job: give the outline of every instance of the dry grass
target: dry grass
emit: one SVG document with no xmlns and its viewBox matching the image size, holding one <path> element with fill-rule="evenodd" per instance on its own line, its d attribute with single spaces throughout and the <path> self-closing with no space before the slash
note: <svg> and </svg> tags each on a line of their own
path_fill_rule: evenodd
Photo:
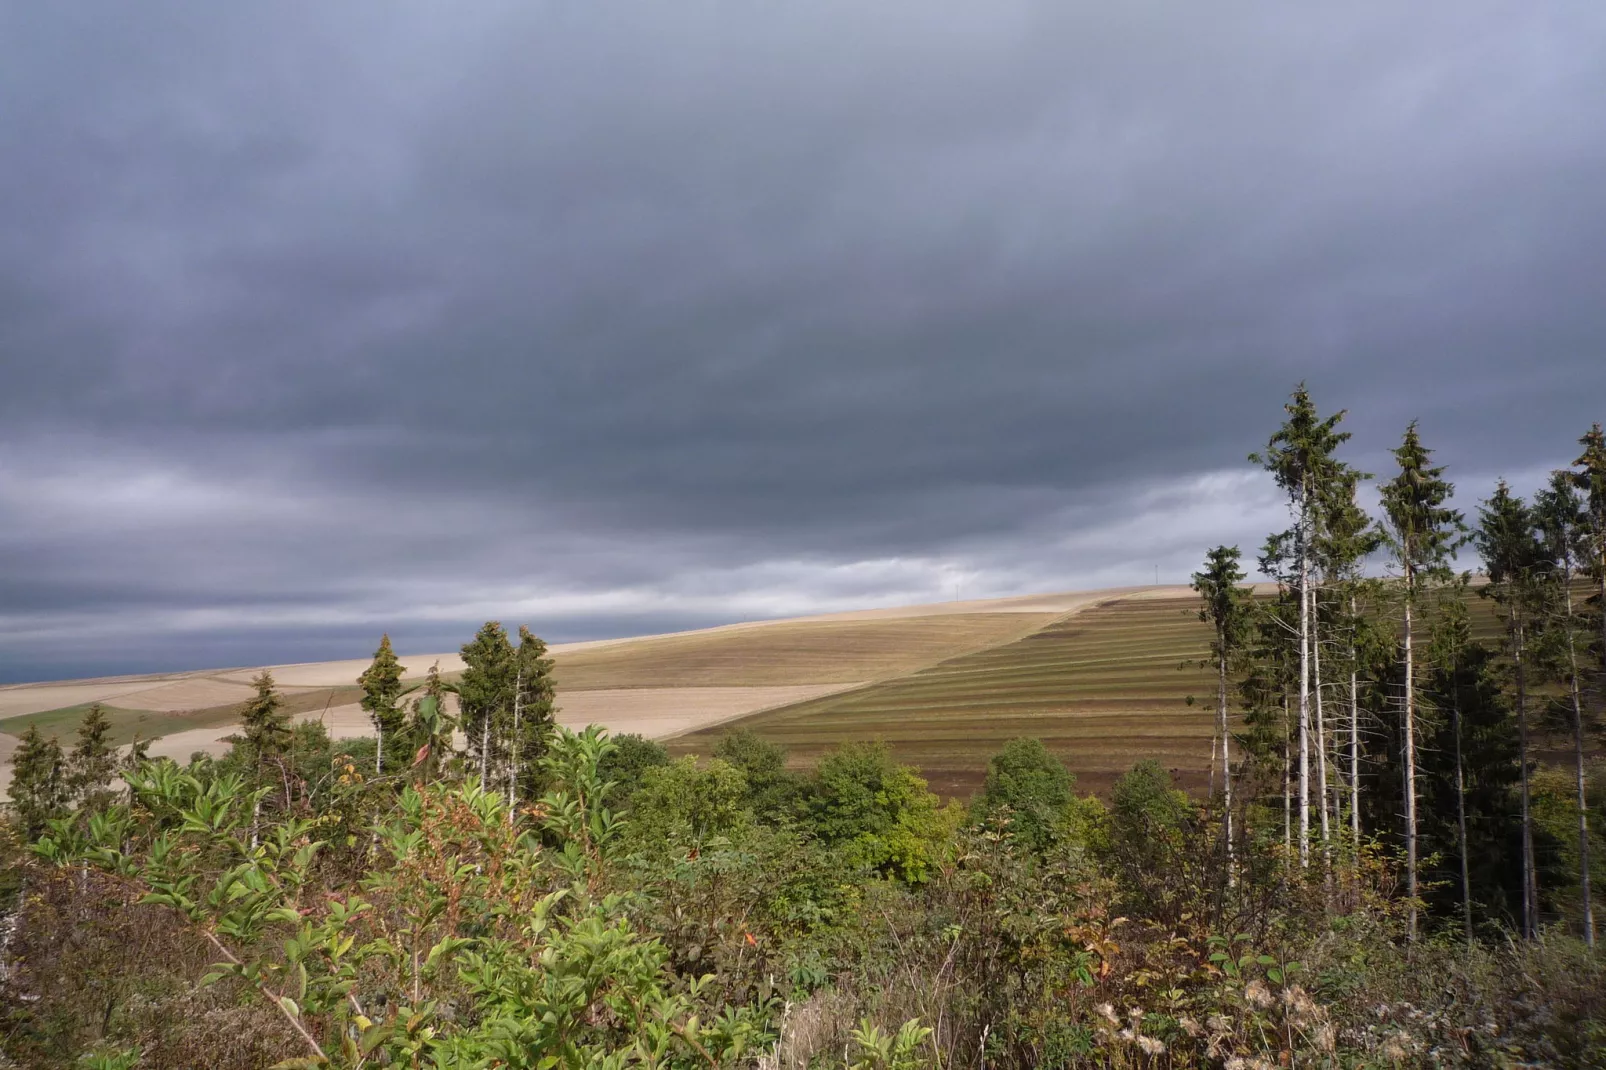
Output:
<svg viewBox="0 0 1606 1070">
<path fill-rule="evenodd" d="M 849 683 L 900 675 L 944 659 L 1016 639 L 1052 621 L 1057 614 L 1034 612 L 978 612 L 887 618 L 794 621 L 662 637 L 556 653 L 556 677 L 560 690 L 577 691 L 622 688 L 720 687 L 768 687 Z"/>
<path fill-rule="evenodd" d="M 652 739 L 733 720 L 765 709 L 788 705 L 854 686 L 850 683 L 754 687 L 717 687 L 637 688 L 559 692 L 559 722 L 575 729 L 590 724 L 603 724 L 614 734 L 635 733 Z"/>
</svg>

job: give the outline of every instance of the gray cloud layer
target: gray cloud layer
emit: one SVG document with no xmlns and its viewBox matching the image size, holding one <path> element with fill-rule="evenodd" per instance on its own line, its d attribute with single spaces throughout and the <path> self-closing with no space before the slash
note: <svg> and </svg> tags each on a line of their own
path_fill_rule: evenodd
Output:
<svg viewBox="0 0 1606 1070">
<path fill-rule="evenodd" d="M 451 645 L 475 616 L 499 614 L 564 638 L 893 600 L 984 594 L 1186 575 L 1209 540 L 1256 542 L 1278 516 L 1269 490 L 1241 462 L 1275 424 L 1282 396 L 1304 377 L 1326 407 L 1350 407 L 1358 459 L 1372 467 L 1412 417 L 1469 489 L 1561 462 L 1606 401 L 1606 10 L 1597 4 L 1193 5 L 690 3 L 9 5 L 0 16 L 0 678 L 354 654 L 387 627 L 417 645 Z"/>
</svg>

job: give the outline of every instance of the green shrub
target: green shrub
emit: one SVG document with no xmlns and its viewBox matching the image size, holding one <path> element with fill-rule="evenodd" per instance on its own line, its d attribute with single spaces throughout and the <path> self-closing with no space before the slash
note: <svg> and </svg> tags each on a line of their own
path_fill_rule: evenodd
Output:
<svg viewBox="0 0 1606 1070">
<path fill-rule="evenodd" d="M 1060 761 L 1036 738 L 1022 738 L 1011 741 L 990 760 L 983 788 L 971 807 L 971 820 L 985 824 L 996 824 L 1006 828 L 1009 835 L 1028 848 L 1041 852 L 1064 837 L 1069 827 L 1069 812 L 1073 802 L 1074 778 Z"/>
<path fill-rule="evenodd" d="M 877 873 L 912 882 L 922 881 L 942 856 L 959 814 L 940 808 L 938 798 L 927 790 L 926 782 L 910 768 L 897 764 L 884 744 L 851 743 L 823 757 L 818 767 L 809 798 L 808 819 L 813 831 L 850 866 L 865 867 Z"/>
</svg>

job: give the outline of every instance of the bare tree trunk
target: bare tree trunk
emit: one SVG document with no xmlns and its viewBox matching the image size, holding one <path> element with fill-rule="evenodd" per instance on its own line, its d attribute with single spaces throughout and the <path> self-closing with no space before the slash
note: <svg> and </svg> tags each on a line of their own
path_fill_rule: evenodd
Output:
<svg viewBox="0 0 1606 1070">
<path fill-rule="evenodd" d="M 1320 654 L 1320 637 L 1318 603 L 1313 594 L 1312 603 L 1313 629 L 1312 660 L 1314 689 L 1317 769 L 1317 795 L 1319 803 L 1321 835 L 1324 857 L 1330 862 L 1330 840 L 1328 767 L 1326 757 L 1327 749 Z"/>
<path fill-rule="evenodd" d="M 1451 683 L 1452 693 L 1452 728 L 1454 741 L 1458 834 L 1465 938 L 1470 945 L 1473 940 L 1473 919 L 1470 895 L 1469 852 L 1466 816 L 1459 681 L 1455 671 L 1458 667 L 1458 662 L 1452 665 Z"/>
<path fill-rule="evenodd" d="M 1359 851 L 1361 837 L 1360 814 L 1360 770 L 1358 680 L 1358 653 L 1355 646 L 1352 633 L 1350 648 L 1350 675 L 1349 679 L 1350 699 L 1350 819 L 1355 851 Z M 1350 614 L 1353 622 L 1356 615 L 1356 604 L 1353 593 L 1350 598 Z"/>
<path fill-rule="evenodd" d="M 1538 897 L 1531 811 L 1527 706 L 1526 701 L 1526 678 L 1524 625 L 1518 624 L 1514 630 L 1514 647 L 1517 688 L 1521 807 L 1521 833 L 1523 900 L 1523 931 L 1526 938 L 1537 936 L 1538 920 Z"/>
<path fill-rule="evenodd" d="M 1311 615 L 1309 543 L 1310 537 L 1309 504 L 1302 505 L 1299 559 L 1299 578 L 1301 593 L 1299 638 L 1300 644 L 1299 718 L 1298 723 L 1299 767 L 1299 852 L 1302 865 L 1309 865 L 1310 805 L 1311 649 L 1310 619 Z"/>
<path fill-rule="evenodd" d="M 488 779 L 489 756 L 490 720 L 491 715 L 488 709 L 482 721 L 482 734 L 480 764 L 481 789 L 489 791 L 490 787 Z"/>
<path fill-rule="evenodd" d="M 1221 645 L 1221 652 L 1218 658 L 1218 729 L 1221 736 L 1221 768 L 1224 799 L 1224 815 L 1229 886 L 1235 886 L 1236 881 L 1230 749 L 1230 733 L 1228 721 L 1227 678 L 1225 640 L 1225 629 L 1218 629 Z"/>
<path fill-rule="evenodd" d="M 1579 840 L 1579 866 L 1583 913 L 1582 922 L 1586 944 L 1592 949 L 1595 945 L 1595 932 L 1591 886 L 1588 814 L 1585 767 L 1584 728 L 1575 640 L 1573 632 L 1573 616 L 1571 592 L 1571 570 L 1569 566 L 1564 578 L 1565 603 L 1570 693 L 1574 725 L 1576 792 Z M 1606 617 L 1606 602 L 1603 602 L 1603 617 Z"/>
<path fill-rule="evenodd" d="M 522 667 L 516 676 L 513 731 L 513 736 L 511 741 L 508 772 L 507 795 L 508 823 L 513 824 L 518 769 L 520 729 L 521 725 Z"/>
<path fill-rule="evenodd" d="M 374 717 L 376 729 L 376 777 L 383 776 L 383 745 L 384 739 L 382 718 L 376 713 Z"/>
<path fill-rule="evenodd" d="M 1405 771 L 1405 808 L 1407 863 L 1407 893 L 1410 900 L 1407 931 L 1408 939 L 1415 941 L 1417 933 L 1418 855 L 1415 770 L 1414 725 L 1414 670 L 1413 625 L 1414 575 L 1407 565 L 1406 578 L 1407 585 L 1404 613 L 1404 657 L 1405 677 L 1403 739 L 1403 751 Z"/>
<path fill-rule="evenodd" d="M 1289 702 L 1285 684 L 1285 689 L 1283 705 L 1285 734 L 1283 772 L 1282 770 L 1284 814 L 1284 841 L 1286 850 L 1292 850 L 1292 818 L 1291 773 L 1292 764 Z"/>
</svg>

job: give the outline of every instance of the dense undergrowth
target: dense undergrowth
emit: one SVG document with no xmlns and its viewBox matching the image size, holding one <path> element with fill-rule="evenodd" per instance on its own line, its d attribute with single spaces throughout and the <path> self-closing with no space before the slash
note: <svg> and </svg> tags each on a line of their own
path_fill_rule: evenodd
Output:
<svg viewBox="0 0 1606 1070">
<path fill-rule="evenodd" d="M 1535 941 L 1466 940 L 1449 924 L 1407 944 L 1394 862 L 1378 846 L 1303 866 L 1283 848 L 1280 813 L 1245 812 L 1250 828 L 1229 866 L 1216 816 L 1187 799 L 1152 762 L 1133 768 L 1105 803 L 1076 796 L 1065 770 L 1035 741 L 1016 741 L 993 761 L 986 789 L 969 810 L 940 805 L 919 777 L 873 745 L 844 747 L 806 776 L 787 771 L 782 753 L 747 734 L 726 738 L 715 759 L 670 761 L 654 743 L 553 729 L 527 798 L 484 789 L 461 761 L 372 777 L 373 743 L 334 743 L 303 727 L 267 777 L 247 745 L 221 761 L 141 763 L 125 771 L 126 793 L 105 794 L 25 835 L 13 822 L 5 850 L 13 900 L 0 987 L 0 1065 L 130 1067 L 941 1067 L 1606 1066 L 1606 971 L 1599 957 L 1557 930 Z"/>
</svg>

